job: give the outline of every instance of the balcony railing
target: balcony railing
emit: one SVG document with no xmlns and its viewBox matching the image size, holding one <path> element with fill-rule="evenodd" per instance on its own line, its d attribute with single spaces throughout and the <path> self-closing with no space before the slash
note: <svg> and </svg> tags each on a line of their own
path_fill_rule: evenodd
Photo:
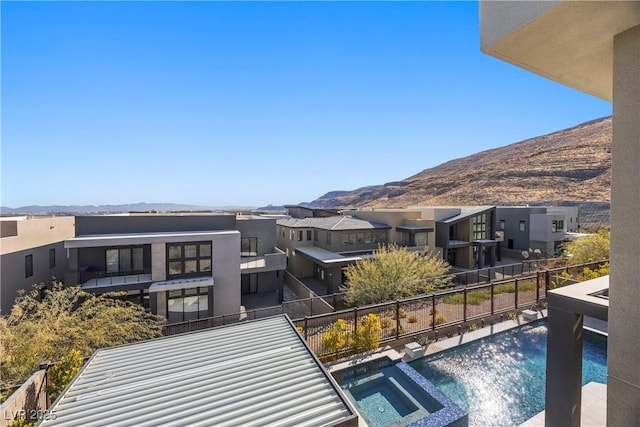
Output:
<svg viewBox="0 0 640 427">
<path fill-rule="evenodd" d="M 151 282 L 151 268 L 136 272 L 125 272 L 117 273 L 102 271 L 80 272 L 80 278 L 79 283 L 81 283 L 83 288 L 91 288 L 111 286 L 128 285 Z"/>
<path fill-rule="evenodd" d="M 250 257 L 245 257 L 241 258 L 241 270 L 246 273 L 249 270 L 271 271 L 282 270 L 286 270 L 286 254 L 278 248 L 274 248 L 274 252 L 266 254 L 262 256 Z"/>
</svg>

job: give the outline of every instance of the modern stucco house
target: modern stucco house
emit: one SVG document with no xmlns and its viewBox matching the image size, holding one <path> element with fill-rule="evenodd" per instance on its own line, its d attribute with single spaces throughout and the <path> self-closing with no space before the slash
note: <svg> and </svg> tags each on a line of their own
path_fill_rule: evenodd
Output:
<svg viewBox="0 0 640 427">
<path fill-rule="evenodd" d="M 503 233 L 501 247 L 501 255 L 520 258 L 522 251 L 539 250 L 543 257 L 553 257 L 559 245 L 567 239 L 567 233 L 577 232 L 579 225 L 579 207 L 575 206 L 549 207 L 541 206 L 498 206 L 496 210 L 497 222 L 497 230 Z"/>
<path fill-rule="evenodd" d="M 73 237 L 75 232 L 75 218 L 71 216 L 54 217 L 50 216 L 40 217 L 4 217 L 0 218 L 1 235 L 0 240 L 0 284 L 0 313 L 8 314 L 20 289 L 29 290 L 36 284 L 47 285 L 51 283 L 52 278 L 62 279 L 67 269 L 67 259 L 63 241 L 68 238 Z"/>
<path fill-rule="evenodd" d="M 504 2 L 482 1 L 480 5 L 480 34 L 482 51 L 510 63 L 578 90 L 612 102 L 613 114 L 611 207 L 611 274 L 603 290 L 609 298 L 603 299 L 588 291 L 593 285 L 569 287 L 563 292 L 553 291 L 549 293 L 548 344 L 545 422 L 547 426 L 579 426 L 581 418 L 581 367 L 583 318 L 585 314 L 598 315 L 608 321 L 608 371 L 606 404 L 607 424 L 611 426 L 637 425 L 640 413 L 640 336 L 638 303 L 640 299 L 638 248 L 640 244 L 640 100 L 640 3 L 635 1 L 599 2 L 552 1 L 544 2 Z"/>
<path fill-rule="evenodd" d="M 391 243 L 406 247 L 414 251 L 427 251 L 445 259 L 454 267 L 467 268 L 479 268 L 495 264 L 496 259 L 495 218 L 495 206 L 472 206 L 468 207 L 415 207 L 398 209 L 368 208 L 342 211 L 342 215 L 328 217 L 282 218 L 277 221 L 277 247 L 286 252 L 288 262 L 287 271 L 299 278 L 312 277 L 322 282 L 329 292 L 338 292 L 345 279 L 344 272 L 348 265 L 366 257 L 370 257 L 379 246 Z"/>
<path fill-rule="evenodd" d="M 242 293 L 277 291 L 282 296 L 283 271 L 285 267 L 285 255 L 275 248 L 275 219 L 259 217 L 241 217 L 237 219 L 235 214 L 220 213 L 201 215 L 129 215 L 79 216 L 75 218 L 75 237 L 64 240 L 64 246 L 68 251 L 68 270 L 64 280 L 65 285 L 80 285 L 89 292 L 126 291 L 132 300 L 138 301 L 153 312 L 166 317 L 171 323 L 218 315 L 239 313 Z"/>
<path fill-rule="evenodd" d="M 276 218 L 230 213 L 174 213 L 160 214 L 130 213 L 126 214 L 49 217 L 2 217 L 1 263 L 2 284 L 1 291 L 2 313 L 9 312 L 20 289 L 29 290 L 35 285 L 49 286 L 54 278 L 68 285 L 79 285 L 91 292 L 125 291 L 129 299 L 142 305 L 174 322 L 222 314 L 240 313 L 243 295 L 265 293 L 272 302 L 275 296 L 281 300 L 286 255 L 276 248 Z"/>
</svg>

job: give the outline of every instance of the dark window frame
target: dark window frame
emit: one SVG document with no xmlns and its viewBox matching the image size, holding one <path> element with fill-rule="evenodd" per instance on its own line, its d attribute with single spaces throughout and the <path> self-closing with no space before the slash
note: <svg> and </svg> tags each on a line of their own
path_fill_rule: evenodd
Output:
<svg viewBox="0 0 640 427">
<path fill-rule="evenodd" d="M 182 299 L 182 304 L 183 308 L 182 313 L 182 320 L 179 321 L 185 321 L 184 300 L 185 297 L 191 297 L 195 296 L 199 297 L 206 295 L 207 297 L 207 301 L 206 314 L 201 317 L 200 312 L 206 310 L 200 310 L 200 299 L 198 298 L 198 306 L 199 310 L 195 312 L 197 313 L 195 318 L 198 319 L 210 317 L 209 308 L 211 305 L 210 300 L 212 296 L 209 291 L 210 287 L 198 287 L 192 288 L 181 289 L 170 291 L 166 291 L 166 309 L 167 319 L 169 319 L 169 308 L 170 300 Z M 174 293 L 179 291 L 181 295 L 176 295 L 170 296 L 170 293 Z M 187 291 L 191 291 L 188 294 Z M 193 292 L 195 289 L 195 293 Z"/>
<path fill-rule="evenodd" d="M 33 256 L 34 255 L 30 254 L 25 256 L 25 278 L 28 278 L 33 276 Z"/>
<path fill-rule="evenodd" d="M 51 269 L 56 267 L 56 249 L 54 248 L 50 248 L 49 251 L 49 268 Z"/>
<path fill-rule="evenodd" d="M 254 257 L 258 255 L 258 251 L 257 247 L 258 239 L 257 237 L 241 237 L 241 257 Z"/>
<path fill-rule="evenodd" d="M 210 275 L 212 272 L 212 245 L 211 241 L 199 241 L 195 242 L 184 242 L 166 243 L 166 270 L 167 278 L 171 278 L 194 277 L 206 275 Z M 185 256 L 185 247 L 196 245 L 196 251 L 195 256 Z M 180 246 L 180 257 L 172 258 L 170 257 L 171 248 L 175 248 Z M 180 273 L 171 273 L 172 264 L 174 265 L 180 262 Z M 187 263 L 191 263 L 195 261 L 195 271 L 191 271 L 187 272 Z M 209 246 L 208 255 L 201 255 L 202 246 Z M 204 270 L 201 266 L 201 261 L 208 261 L 209 268 Z"/>
<path fill-rule="evenodd" d="M 127 274 L 140 274 L 144 272 L 144 246 L 138 245 L 132 245 L 128 246 L 121 246 L 109 247 L 105 249 L 105 274 L 113 276 L 119 276 Z M 114 251 L 118 251 L 118 267 L 117 271 L 110 271 L 107 252 Z M 130 268 L 129 270 L 123 269 L 122 257 L 121 252 L 128 249 L 129 253 L 129 264 Z M 134 258 L 135 260 L 134 251 L 139 249 L 141 252 L 141 264 L 139 269 L 134 269 Z"/>
</svg>

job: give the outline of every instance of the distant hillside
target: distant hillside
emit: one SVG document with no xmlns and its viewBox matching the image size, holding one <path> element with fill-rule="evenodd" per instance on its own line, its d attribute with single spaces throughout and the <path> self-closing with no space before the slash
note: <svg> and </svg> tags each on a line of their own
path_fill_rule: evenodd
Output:
<svg viewBox="0 0 640 427">
<path fill-rule="evenodd" d="M 447 162 L 400 181 L 360 188 L 352 191 L 332 191 L 307 204 L 311 207 L 334 208 L 357 207 L 404 207 L 414 205 L 516 205 L 528 202 L 542 201 L 553 204 L 569 201 L 580 202 L 587 201 L 610 202 L 612 120 L 610 116 L 584 123 L 574 127 Z"/>
<path fill-rule="evenodd" d="M 83 206 L 71 205 L 41 206 L 36 205 L 14 208 L 0 207 L 0 213 L 3 215 L 19 215 L 23 214 L 34 215 L 57 214 L 97 214 L 112 213 L 135 212 L 166 212 L 187 211 L 191 212 L 196 211 L 226 210 L 251 209 L 246 207 L 229 206 L 219 207 L 211 207 L 169 203 L 137 203 L 135 204 L 107 205 L 87 205 Z"/>
</svg>

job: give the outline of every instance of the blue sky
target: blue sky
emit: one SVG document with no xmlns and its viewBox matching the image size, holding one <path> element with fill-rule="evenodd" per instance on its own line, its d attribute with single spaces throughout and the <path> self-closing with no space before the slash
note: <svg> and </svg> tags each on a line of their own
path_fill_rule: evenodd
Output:
<svg viewBox="0 0 640 427">
<path fill-rule="evenodd" d="M 477 2 L 257 2 L 137 2 L 1 2 L 2 206 L 15 207 L 33 204 L 111 204 L 144 202 L 170 202 L 214 206 L 233 205 L 256 206 L 310 201 L 326 192 L 400 180 L 451 159 L 548 133 L 611 114 L 611 104 L 547 80 L 480 53 Z"/>
</svg>

